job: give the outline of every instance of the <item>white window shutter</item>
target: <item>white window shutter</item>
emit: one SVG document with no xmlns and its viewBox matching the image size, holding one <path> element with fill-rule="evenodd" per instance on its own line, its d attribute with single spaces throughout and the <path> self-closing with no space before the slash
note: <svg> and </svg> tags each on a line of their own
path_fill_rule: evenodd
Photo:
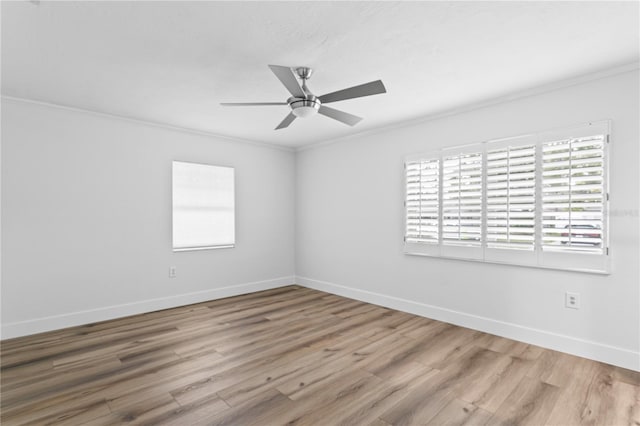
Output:
<svg viewBox="0 0 640 426">
<path fill-rule="evenodd" d="M 602 232 L 605 197 L 604 186 L 604 154 L 605 134 L 586 137 L 548 142 L 543 144 L 542 204 L 543 208 L 542 246 L 543 250 L 575 252 L 576 251 L 602 254 L 604 249 Z"/>
<path fill-rule="evenodd" d="M 442 246 L 441 251 L 444 256 L 477 260 L 483 257 L 482 247 L 483 217 L 483 157 L 482 146 L 475 144 L 467 147 L 443 150 L 442 159 Z"/>
<path fill-rule="evenodd" d="M 519 147 L 509 146 L 487 152 L 487 202 L 486 209 L 487 231 L 487 246 L 493 248 L 506 248 L 511 249 L 534 250 L 535 246 L 535 210 L 536 156 L 536 145 L 526 145 Z"/>
<path fill-rule="evenodd" d="M 478 246 L 481 244 L 482 222 L 482 152 L 443 157 L 443 211 L 442 215 L 443 221 L 443 244 Z"/>
<path fill-rule="evenodd" d="M 439 159 L 428 159 L 406 163 L 406 221 L 406 241 L 424 243 L 439 243 L 439 237 Z"/>
<path fill-rule="evenodd" d="M 607 165 L 610 125 L 608 120 L 568 129 L 562 129 L 540 135 L 541 163 L 542 170 L 540 179 L 541 197 L 541 219 L 539 265 L 545 267 L 604 273 L 609 273 L 611 269 L 611 259 L 608 252 L 607 236 L 608 226 L 608 174 Z"/>
</svg>

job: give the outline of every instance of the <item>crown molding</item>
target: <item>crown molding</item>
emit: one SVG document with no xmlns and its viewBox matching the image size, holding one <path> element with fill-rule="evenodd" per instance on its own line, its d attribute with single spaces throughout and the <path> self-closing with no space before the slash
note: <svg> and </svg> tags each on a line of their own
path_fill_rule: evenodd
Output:
<svg viewBox="0 0 640 426">
<path fill-rule="evenodd" d="M 290 147 L 235 137 L 162 123 L 145 120 L 119 115 L 24 98 L 5 95 L 0 96 L 2 100 L 26 103 L 98 116 L 140 124 L 190 134 L 204 136 L 228 141 L 288 152 L 300 152 L 354 139 L 395 129 L 408 127 L 454 115 L 533 96 L 558 90 L 568 87 L 581 84 L 629 72 L 637 71 L 640 67 L 640 62 L 636 61 L 594 72 L 523 90 L 454 108 L 432 113 L 421 117 L 409 119 L 383 126 L 376 127 L 356 133 L 313 143 L 298 147 Z"/>
<path fill-rule="evenodd" d="M 1 95 L 0 99 L 13 102 L 30 104 L 69 111 L 123 121 L 164 129 L 184 133 L 208 137 L 265 148 L 289 152 L 295 152 L 295 148 L 245 139 L 189 128 L 134 118 L 115 114 L 107 113 L 75 107 L 30 99 L 5 95 Z"/>
<path fill-rule="evenodd" d="M 295 152 L 300 152 L 318 148 L 370 135 L 376 134 L 395 129 L 409 127 L 450 116 L 459 114 L 495 105 L 534 96 L 593 81 L 617 75 L 640 70 L 640 62 L 633 62 L 591 73 L 585 74 L 551 83 L 546 84 L 477 102 L 437 112 L 420 117 L 402 121 L 366 130 L 361 132 L 314 143 L 295 148 Z"/>
</svg>

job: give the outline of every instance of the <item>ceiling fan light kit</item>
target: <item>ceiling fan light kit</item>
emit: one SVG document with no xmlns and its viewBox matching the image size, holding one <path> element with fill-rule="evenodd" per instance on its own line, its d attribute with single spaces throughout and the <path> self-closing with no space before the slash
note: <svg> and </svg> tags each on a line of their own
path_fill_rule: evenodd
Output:
<svg viewBox="0 0 640 426">
<path fill-rule="evenodd" d="M 321 102 L 314 96 L 309 96 L 304 99 L 293 98 L 289 98 L 287 102 L 291 108 L 293 113 L 296 117 L 303 118 L 309 117 L 316 114 L 320 108 Z"/>
<path fill-rule="evenodd" d="M 313 73 L 312 69 L 308 67 L 299 67 L 293 68 L 275 65 L 268 66 L 292 95 L 286 102 L 235 103 L 221 103 L 222 106 L 259 106 L 288 105 L 291 111 L 276 128 L 276 130 L 288 127 L 296 118 L 306 118 L 319 113 L 353 127 L 363 118 L 336 109 L 325 106 L 323 104 L 372 95 L 386 93 L 386 89 L 381 80 L 378 80 L 330 93 L 317 97 L 309 90 L 306 83 Z M 303 84 L 298 83 L 299 78 Z"/>
</svg>

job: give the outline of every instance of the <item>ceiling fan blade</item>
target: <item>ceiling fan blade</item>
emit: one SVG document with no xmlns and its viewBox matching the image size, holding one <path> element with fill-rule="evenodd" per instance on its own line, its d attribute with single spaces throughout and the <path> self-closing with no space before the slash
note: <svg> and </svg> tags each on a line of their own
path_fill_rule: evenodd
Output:
<svg viewBox="0 0 640 426">
<path fill-rule="evenodd" d="M 303 98 L 306 96 L 300 85 L 297 78 L 294 74 L 293 70 L 289 67 L 274 65 L 269 65 L 269 67 L 276 76 L 294 97 Z"/>
<path fill-rule="evenodd" d="M 350 126 L 353 126 L 362 120 L 362 118 L 342 111 L 321 105 L 318 111 L 321 114 L 341 122 Z"/>
<path fill-rule="evenodd" d="M 296 118 L 296 117 L 291 111 L 285 118 L 275 129 L 276 130 L 288 127 Z"/>
<path fill-rule="evenodd" d="M 262 106 L 281 105 L 289 105 L 285 102 L 260 102 L 258 103 L 220 103 L 221 106 Z"/>
<path fill-rule="evenodd" d="M 326 94 L 319 97 L 319 100 L 323 103 L 328 103 L 350 99 L 384 93 L 386 93 L 386 89 L 381 80 L 371 82 Z"/>
</svg>

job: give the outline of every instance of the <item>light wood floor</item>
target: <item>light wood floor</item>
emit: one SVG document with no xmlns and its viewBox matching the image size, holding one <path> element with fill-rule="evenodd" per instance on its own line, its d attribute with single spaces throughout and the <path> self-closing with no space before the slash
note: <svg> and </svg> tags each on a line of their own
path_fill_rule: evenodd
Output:
<svg viewBox="0 0 640 426">
<path fill-rule="evenodd" d="M 244 425 L 314 424 L 319 425 L 497 425 L 640 425 L 640 374 L 631 371 L 309 289 L 293 286 L 6 341 L 1 344 L 1 419 L 3 425 L 39 424 L 111 425 L 115 424 Z"/>
</svg>

